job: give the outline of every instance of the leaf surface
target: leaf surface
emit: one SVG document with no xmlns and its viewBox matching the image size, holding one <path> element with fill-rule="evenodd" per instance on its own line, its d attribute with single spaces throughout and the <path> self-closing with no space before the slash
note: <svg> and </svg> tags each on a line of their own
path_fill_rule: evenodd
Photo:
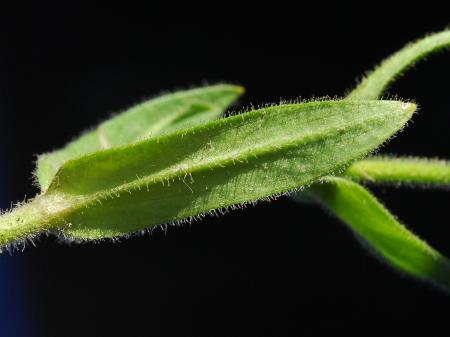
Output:
<svg viewBox="0 0 450 337">
<path fill-rule="evenodd" d="M 252 201 L 304 186 L 324 175 L 335 171 L 373 150 L 397 131 L 409 120 L 415 108 L 414 104 L 391 101 L 352 102 L 348 101 L 323 101 L 270 107 L 211 122 L 189 130 L 154 138 L 131 145 L 94 153 L 64 164 L 49 187 L 46 196 L 60 195 L 73 198 L 73 204 L 64 217 L 64 222 L 71 223 L 70 229 L 66 229 L 65 233 L 75 238 L 90 239 L 117 236 L 140 230 L 155 225 L 196 216 L 212 210 Z"/>
</svg>

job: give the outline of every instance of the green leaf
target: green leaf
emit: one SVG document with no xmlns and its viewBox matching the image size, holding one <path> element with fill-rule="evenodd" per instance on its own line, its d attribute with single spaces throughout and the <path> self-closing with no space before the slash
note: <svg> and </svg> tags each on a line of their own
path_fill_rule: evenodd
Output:
<svg viewBox="0 0 450 337">
<path fill-rule="evenodd" d="M 428 280 L 447 291 L 450 290 L 450 261 L 399 223 L 391 213 L 368 191 L 358 184 L 343 178 L 333 177 L 327 177 L 324 184 L 314 184 L 313 189 L 315 194 L 326 207 L 353 230 L 378 256 L 400 270 L 406 273 L 424 280 Z"/>
<path fill-rule="evenodd" d="M 40 230 L 40 221 L 34 217 L 28 224 L 29 214 L 33 213 L 43 221 L 45 228 L 60 228 L 69 237 L 79 239 L 96 239 L 118 236 L 138 231 L 155 225 L 198 216 L 210 211 L 257 200 L 289 191 L 309 184 L 322 176 L 336 171 L 373 150 L 396 132 L 409 120 L 415 109 L 414 104 L 391 101 L 324 101 L 269 107 L 222 119 L 187 130 L 152 138 L 138 143 L 93 153 L 65 163 L 57 173 L 46 193 L 38 197 L 30 204 L 26 205 L 26 214 L 19 208 L 0 219 L 1 244 L 11 242 L 11 232 L 17 240 L 21 228 L 27 228 L 27 233 Z"/>
<path fill-rule="evenodd" d="M 450 161 L 432 159 L 412 158 L 372 157 L 353 163 L 343 174 L 344 176 L 354 180 L 375 183 L 396 183 L 417 184 L 429 186 L 450 186 Z"/>
<path fill-rule="evenodd" d="M 362 81 L 348 96 L 349 99 L 375 99 L 381 96 L 386 89 L 394 82 L 396 78 L 413 65 L 428 55 L 439 51 L 446 48 L 450 47 L 450 30 L 447 30 L 428 36 L 414 43 L 410 43 L 402 49 L 381 63 L 375 70 L 362 80 Z"/>
<path fill-rule="evenodd" d="M 83 135 L 62 149 L 39 156 L 36 174 L 41 190 L 45 191 L 61 165 L 66 161 L 97 151 L 117 146 L 133 143 L 143 139 L 194 126 L 218 117 L 245 91 L 242 87 L 231 85 L 215 85 L 164 95 L 150 100 L 136 106 L 106 121 L 93 130 Z"/>
</svg>

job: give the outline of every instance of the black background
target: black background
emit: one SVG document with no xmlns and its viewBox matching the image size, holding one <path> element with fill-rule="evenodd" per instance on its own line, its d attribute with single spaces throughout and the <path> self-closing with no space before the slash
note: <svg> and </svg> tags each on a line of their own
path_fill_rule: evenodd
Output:
<svg viewBox="0 0 450 337">
<path fill-rule="evenodd" d="M 244 8 L 242 3 L 211 3 L 200 7 L 182 8 L 175 2 L 166 2 L 167 9 L 153 2 L 143 7 L 125 3 L 120 6 L 21 7 L 3 12 L 1 21 L 0 70 L 2 145 L 11 201 L 19 201 L 38 192 L 30 183 L 35 155 L 59 147 L 83 130 L 136 103 L 161 92 L 222 81 L 244 85 L 248 91 L 235 109 L 285 99 L 341 95 L 355 84 L 357 77 L 409 41 L 442 29 L 449 23 L 448 10 L 435 5 L 403 11 L 392 6 L 371 8 L 353 4 L 307 6 L 297 2 L 295 8 L 276 3 L 269 7 Z M 429 333 L 447 330 L 450 298 L 427 285 L 399 275 L 364 251 L 346 228 L 315 206 L 298 205 L 287 198 L 181 227 L 171 227 L 118 243 L 74 245 L 59 244 L 53 237 L 43 237 L 37 245 L 15 253 L 13 258 L 23 262 L 22 280 L 32 315 L 24 324 L 32 326 L 41 336 L 145 336 L 172 335 L 195 336 L 204 332 L 212 336 L 251 335 L 281 336 L 295 334 L 317 335 L 321 332 L 370 333 L 416 332 L 423 330 Z M 448 94 L 450 69 L 449 54 L 442 53 L 421 64 L 395 84 L 390 93 L 419 101 L 421 110 L 409 127 L 382 152 L 449 158 L 450 98 Z M 386 188 L 372 189 L 402 221 L 445 254 L 450 255 L 448 210 L 449 192 Z"/>
</svg>

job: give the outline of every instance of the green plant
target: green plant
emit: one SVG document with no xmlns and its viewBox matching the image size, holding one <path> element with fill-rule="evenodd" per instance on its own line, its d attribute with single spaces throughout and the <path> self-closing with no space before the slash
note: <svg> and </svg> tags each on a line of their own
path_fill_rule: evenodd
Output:
<svg viewBox="0 0 450 337">
<path fill-rule="evenodd" d="M 450 185 L 450 163 L 446 161 L 407 158 L 367 157 L 408 122 L 417 107 L 414 103 L 389 100 L 377 100 L 398 75 L 428 54 L 450 46 L 450 30 L 426 37 L 406 47 L 385 61 L 369 75 L 344 100 L 328 100 L 283 103 L 218 119 L 243 92 L 241 86 L 219 85 L 169 94 L 141 104 L 105 122 L 60 150 L 39 156 L 35 177 L 42 193 L 0 216 L 0 247 L 6 247 L 48 231 L 57 233 L 70 240 L 85 241 L 125 236 L 159 224 L 196 219 L 210 212 L 220 212 L 226 209 L 291 192 L 298 201 L 320 202 L 357 233 L 379 256 L 398 269 L 421 279 L 430 280 L 444 289 L 450 289 L 450 264 L 448 260 L 400 224 L 361 183 L 405 183 L 409 185 L 446 186 Z"/>
</svg>

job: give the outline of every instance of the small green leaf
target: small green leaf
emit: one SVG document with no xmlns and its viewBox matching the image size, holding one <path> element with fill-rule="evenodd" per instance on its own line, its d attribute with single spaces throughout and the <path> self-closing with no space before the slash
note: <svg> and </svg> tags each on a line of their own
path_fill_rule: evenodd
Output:
<svg viewBox="0 0 450 337">
<path fill-rule="evenodd" d="M 343 174 L 344 176 L 354 180 L 375 183 L 396 183 L 417 184 L 429 186 L 450 186 L 450 162 L 445 160 L 414 158 L 402 158 L 380 157 L 378 156 L 369 158 L 353 163 Z"/>
<path fill-rule="evenodd" d="M 224 112 L 244 91 L 242 87 L 231 85 L 215 85 L 164 95 L 138 105 L 102 123 L 94 130 L 83 135 L 76 140 L 68 144 L 65 148 L 39 156 L 36 174 L 41 190 L 45 191 L 59 168 L 66 161 L 100 150 L 131 143 L 154 136 L 194 126 L 221 116 Z"/>
<path fill-rule="evenodd" d="M 39 219 L 28 215 L 34 213 L 44 224 L 44 228 L 62 229 L 66 236 L 77 239 L 98 239 L 129 234 L 155 225 L 198 216 L 210 211 L 248 202 L 289 191 L 304 186 L 325 175 L 336 171 L 373 150 L 401 128 L 409 120 L 415 109 L 414 104 L 391 101 L 323 101 L 269 107 L 212 122 L 187 130 L 152 138 L 138 143 L 97 152 L 67 162 L 59 170 L 47 191 L 26 206 L 25 215 L 21 207 L 0 219 L 0 245 L 11 242 L 11 232 L 17 240 L 21 228 L 26 228 L 28 233 L 41 230 Z M 15 223 L 15 218 L 26 219 Z M 29 218 L 32 223 L 23 224 Z"/>
<path fill-rule="evenodd" d="M 349 99 L 375 99 L 381 96 L 386 89 L 392 84 L 399 75 L 417 62 L 423 59 L 428 55 L 450 47 L 450 30 L 446 30 L 441 32 L 433 34 L 415 42 L 409 44 L 399 51 L 384 61 L 357 86 L 348 96 Z"/>
<path fill-rule="evenodd" d="M 368 191 L 358 184 L 343 178 L 333 177 L 327 177 L 324 184 L 314 184 L 313 189 L 315 194 L 326 207 L 353 230 L 377 255 L 400 270 L 421 279 L 430 281 L 447 291 L 450 291 L 450 264 L 449 260 L 400 224 L 390 212 Z"/>
</svg>

